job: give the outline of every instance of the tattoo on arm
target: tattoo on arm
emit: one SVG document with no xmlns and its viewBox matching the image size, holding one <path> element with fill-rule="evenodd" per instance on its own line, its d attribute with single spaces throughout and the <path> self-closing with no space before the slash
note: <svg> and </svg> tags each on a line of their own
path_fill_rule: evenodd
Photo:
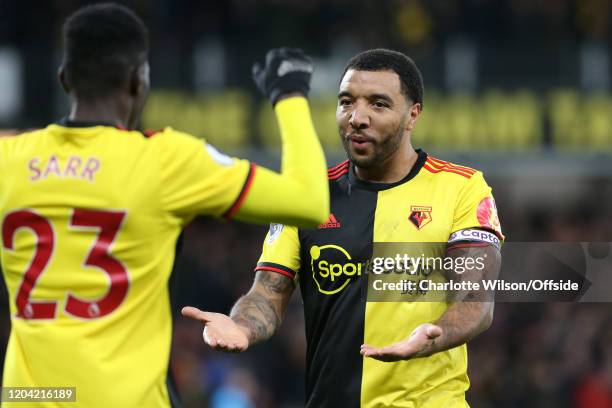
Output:
<svg viewBox="0 0 612 408">
<path fill-rule="evenodd" d="M 443 328 L 443 337 L 436 343 L 435 348 L 432 352 L 440 351 L 455 347 L 468 341 L 487 329 L 492 322 L 494 305 L 493 300 L 493 293 L 484 289 L 482 283 L 482 279 L 497 279 L 501 264 L 501 255 L 498 249 L 489 245 L 456 249 L 449 248 L 447 256 L 455 258 L 463 257 L 464 258 L 481 259 L 485 267 L 481 269 L 475 268 L 468 269 L 462 274 L 453 274 L 452 279 L 465 281 L 480 282 L 480 290 L 456 294 L 447 310 L 435 323 Z"/>
<path fill-rule="evenodd" d="M 250 344 L 265 340 L 272 336 L 279 327 L 283 317 L 286 306 L 294 290 L 294 284 L 291 279 L 283 275 L 277 273 L 266 271 L 258 271 L 256 275 L 254 284 L 248 293 L 240 298 L 231 310 L 230 317 L 238 324 L 247 329 Z"/>
</svg>

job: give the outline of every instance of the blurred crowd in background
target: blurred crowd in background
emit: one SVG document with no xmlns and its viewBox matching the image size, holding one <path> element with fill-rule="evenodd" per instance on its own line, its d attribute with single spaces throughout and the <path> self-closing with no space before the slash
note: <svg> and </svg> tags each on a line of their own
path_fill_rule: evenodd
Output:
<svg viewBox="0 0 612 408">
<path fill-rule="evenodd" d="M 381 46 L 401 50 L 413 57 L 424 73 L 426 89 L 425 110 L 415 134 L 415 145 L 434 151 L 438 157 L 483 170 L 496 198 L 504 233 L 509 241 L 612 242 L 612 99 L 611 95 L 612 3 L 608 0 L 396 0 L 381 1 L 313 0 L 143 1 L 124 1 L 142 15 L 150 28 L 152 92 L 143 127 L 170 125 L 207 138 L 231 153 L 239 153 L 263 164 L 278 164 L 278 141 L 271 109 L 258 96 L 250 78 L 250 66 L 271 47 L 282 45 L 300 46 L 314 57 L 318 67 L 313 80 L 312 105 L 316 123 L 332 165 L 343 159 L 334 124 L 335 94 L 345 60 L 362 49 Z M 171 368 L 186 407 L 286 408 L 303 406 L 305 350 L 303 315 L 297 289 L 279 333 L 272 339 L 240 355 L 216 353 L 203 346 L 200 324 L 179 317 L 179 310 L 186 304 L 226 314 L 235 300 L 249 289 L 266 228 L 197 219 L 185 232 L 172 281 L 175 321 Z M 497 303 L 493 326 L 469 345 L 470 405 L 475 408 L 502 407 L 612 407 L 612 309 L 608 303 Z M 54 78 L 61 59 L 61 23 L 68 14 L 87 2 L 75 0 L 0 0 L 0 128 L 27 128 L 41 126 L 66 114 L 66 100 Z M 0 294 L 0 339 L 6 343 L 9 331 L 6 291 Z M 602 262 L 612 263 L 610 254 Z"/>
<path fill-rule="evenodd" d="M 612 146 L 612 126 L 607 116 L 612 104 L 608 91 L 611 83 L 610 45 L 612 4 L 607 0 L 414 0 L 356 1 L 238 0 L 218 2 L 150 0 L 124 1 L 141 14 L 150 28 L 152 92 L 149 109 L 145 113 L 143 126 L 152 127 L 171 125 L 211 139 L 224 148 L 266 145 L 266 137 L 275 127 L 262 124 L 264 106 L 250 78 L 250 68 L 269 48 L 284 45 L 300 47 L 312 55 L 316 63 L 312 94 L 316 121 L 325 132 L 333 132 L 333 109 L 340 74 L 348 58 L 364 48 L 383 47 L 401 50 L 413 57 L 424 73 L 426 89 L 425 116 L 418 132 L 428 139 L 441 139 L 437 146 L 465 149 L 486 142 L 492 147 L 533 148 L 543 145 Z M 61 25 L 65 17 L 77 7 L 92 1 L 70 0 L 37 2 L 32 0 L 3 0 L 0 5 L 0 83 L 4 91 L 0 96 L 0 126 L 37 127 L 66 115 L 66 100 L 55 78 L 61 59 Z M 524 132 L 517 131 L 516 116 L 521 116 Z M 576 127 L 583 131 L 583 140 L 574 140 Z M 485 112 L 478 125 L 473 122 L 479 112 Z M 443 118 L 434 130 L 431 123 Z"/>
</svg>

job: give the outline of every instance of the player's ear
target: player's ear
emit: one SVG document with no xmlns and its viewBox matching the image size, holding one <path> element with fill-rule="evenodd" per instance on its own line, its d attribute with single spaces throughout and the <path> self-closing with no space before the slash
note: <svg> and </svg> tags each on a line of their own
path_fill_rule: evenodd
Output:
<svg viewBox="0 0 612 408">
<path fill-rule="evenodd" d="M 420 103 L 414 103 L 408 108 L 409 110 L 408 119 L 405 126 L 407 131 L 412 131 L 418 118 L 419 117 L 422 110 L 422 107 Z"/>
<path fill-rule="evenodd" d="M 70 87 L 66 78 L 66 74 L 64 65 L 61 65 L 58 70 L 58 77 L 59 81 L 61 84 L 63 89 L 67 94 L 70 93 Z"/>
<path fill-rule="evenodd" d="M 148 62 L 145 61 L 133 69 L 130 76 L 130 82 L 129 87 L 131 96 L 135 96 L 146 95 L 149 89 L 149 67 Z"/>
</svg>

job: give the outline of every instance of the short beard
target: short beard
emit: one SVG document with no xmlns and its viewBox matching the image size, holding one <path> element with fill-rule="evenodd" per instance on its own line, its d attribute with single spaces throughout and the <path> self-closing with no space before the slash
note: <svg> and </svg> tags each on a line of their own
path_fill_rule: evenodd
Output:
<svg viewBox="0 0 612 408">
<path fill-rule="evenodd" d="M 367 157 L 361 157 L 357 158 L 352 156 L 349 145 L 350 141 L 341 133 L 342 145 L 351 163 L 360 168 L 365 169 L 373 169 L 384 165 L 398 150 L 403 137 L 404 121 L 403 119 L 402 121 L 394 133 L 390 134 L 381 142 L 373 143 L 373 154 Z"/>
</svg>

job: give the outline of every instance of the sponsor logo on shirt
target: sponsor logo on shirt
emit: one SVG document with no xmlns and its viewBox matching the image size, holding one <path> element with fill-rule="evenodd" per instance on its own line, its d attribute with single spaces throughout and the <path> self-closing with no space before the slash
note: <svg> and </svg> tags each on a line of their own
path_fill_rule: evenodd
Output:
<svg viewBox="0 0 612 408">
<path fill-rule="evenodd" d="M 270 226 L 267 240 L 268 244 L 272 244 L 280 235 L 285 225 L 281 224 L 272 223 Z"/>
<path fill-rule="evenodd" d="M 366 273 L 366 265 L 361 262 L 356 262 L 346 250 L 338 245 L 329 244 L 320 246 L 315 245 L 311 246 L 310 251 L 312 275 L 315 282 L 320 293 L 331 295 L 338 293 L 344 289 L 350 282 L 354 278 Z"/>
<path fill-rule="evenodd" d="M 503 236 L 496 206 L 493 197 L 486 197 L 481 200 L 477 208 L 477 219 L 481 226 L 492 230 L 497 232 L 501 236 Z"/>
<path fill-rule="evenodd" d="M 340 228 L 341 224 L 334 215 L 335 214 L 331 213 L 328 219 L 325 223 L 319 225 L 317 229 L 327 229 Z"/>
<path fill-rule="evenodd" d="M 234 159 L 220 152 L 210 144 L 206 143 L 205 147 L 207 151 L 213 160 L 219 164 L 225 166 L 230 166 L 234 164 Z"/>
</svg>

